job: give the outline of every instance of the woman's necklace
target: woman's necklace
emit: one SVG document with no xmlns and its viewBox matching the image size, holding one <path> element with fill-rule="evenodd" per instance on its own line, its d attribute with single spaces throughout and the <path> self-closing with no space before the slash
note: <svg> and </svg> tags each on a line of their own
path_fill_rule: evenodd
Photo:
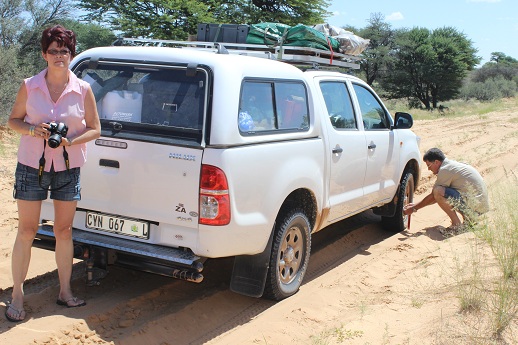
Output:
<svg viewBox="0 0 518 345">
<path fill-rule="evenodd" d="M 62 87 L 61 90 L 56 90 L 51 87 L 47 79 L 44 80 L 46 80 L 46 84 L 50 92 L 51 92 L 55 94 L 61 94 L 65 89 L 68 84 L 68 80 Z"/>
</svg>

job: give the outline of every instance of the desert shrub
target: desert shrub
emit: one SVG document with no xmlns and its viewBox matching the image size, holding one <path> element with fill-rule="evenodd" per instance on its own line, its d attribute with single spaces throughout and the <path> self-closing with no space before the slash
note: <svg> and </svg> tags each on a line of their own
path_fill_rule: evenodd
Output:
<svg viewBox="0 0 518 345">
<path fill-rule="evenodd" d="M 512 80 L 508 80 L 500 76 L 497 77 L 488 79 L 483 82 L 468 82 L 461 88 L 460 95 L 461 98 L 466 100 L 475 99 L 482 101 L 488 101 L 508 97 L 514 97 L 518 91 L 518 84 Z"/>
<path fill-rule="evenodd" d="M 498 98 L 499 92 L 498 90 L 490 87 L 484 82 L 470 82 L 462 87 L 460 93 L 460 97 L 465 100 L 475 99 L 483 101 L 488 101 L 493 100 Z"/>
<path fill-rule="evenodd" d="M 502 97 L 506 98 L 513 97 L 517 94 L 518 90 L 518 85 L 515 81 L 511 80 L 509 80 L 499 77 L 501 78 L 495 78 L 495 82 L 498 89 L 500 90 Z"/>
<path fill-rule="evenodd" d="M 484 82 L 487 80 L 502 77 L 507 80 L 511 80 L 518 76 L 518 64 L 508 63 L 487 63 L 480 68 L 473 71 L 471 78 L 473 82 Z"/>
<path fill-rule="evenodd" d="M 8 118 L 22 80 L 30 74 L 25 66 L 19 64 L 18 51 L 16 48 L 8 48 L 0 47 L 0 94 L 0 125 L 5 124 Z"/>
</svg>

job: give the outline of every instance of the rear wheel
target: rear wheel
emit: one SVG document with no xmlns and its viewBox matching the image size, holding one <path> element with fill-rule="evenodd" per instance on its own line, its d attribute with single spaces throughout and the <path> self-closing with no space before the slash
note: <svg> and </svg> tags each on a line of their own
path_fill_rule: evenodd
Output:
<svg viewBox="0 0 518 345">
<path fill-rule="evenodd" d="M 413 203 L 414 193 L 414 177 L 411 171 L 406 171 L 402 179 L 397 193 L 396 199 L 396 208 L 394 216 L 390 217 L 382 217 L 382 226 L 387 230 L 394 232 L 400 232 L 406 229 L 408 220 L 408 216 L 404 215 L 403 210 L 404 206 L 409 203 Z"/>
<path fill-rule="evenodd" d="M 310 254 L 310 224 L 308 219 L 304 213 L 299 209 L 295 209 L 287 212 L 284 216 L 280 217 L 275 227 L 275 231 L 273 240 L 269 266 L 265 288 L 264 297 L 278 301 L 288 297 L 296 293 L 300 287 L 307 268 Z"/>
</svg>

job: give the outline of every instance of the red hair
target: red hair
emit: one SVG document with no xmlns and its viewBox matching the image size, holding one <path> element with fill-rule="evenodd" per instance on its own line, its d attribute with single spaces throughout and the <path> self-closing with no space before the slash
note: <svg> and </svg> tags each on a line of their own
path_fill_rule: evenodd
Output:
<svg viewBox="0 0 518 345">
<path fill-rule="evenodd" d="M 72 30 L 68 30 L 61 25 L 55 25 L 55 26 L 45 29 L 42 34 L 41 43 L 42 52 L 46 53 L 49 47 L 52 42 L 56 42 L 59 48 L 65 46 L 71 51 L 71 57 L 74 57 L 76 53 L 76 35 Z"/>
</svg>

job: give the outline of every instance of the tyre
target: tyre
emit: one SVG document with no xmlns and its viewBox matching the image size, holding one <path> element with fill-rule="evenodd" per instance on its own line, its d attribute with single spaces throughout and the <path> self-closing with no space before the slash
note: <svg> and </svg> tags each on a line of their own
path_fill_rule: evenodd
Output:
<svg viewBox="0 0 518 345">
<path fill-rule="evenodd" d="M 408 216 L 404 215 L 403 211 L 403 207 L 407 204 L 413 202 L 414 196 L 414 177 L 411 171 L 405 171 L 398 189 L 396 197 L 396 208 L 394 216 L 390 217 L 382 217 L 382 226 L 387 230 L 393 232 L 399 232 L 403 231 L 407 228 Z"/>
<path fill-rule="evenodd" d="M 271 253 L 264 293 L 263 297 L 278 301 L 288 297 L 296 293 L 300 287 L 308 265 L 311 244 L 310 225 L 308 218 L 299 208 L 288 212 L 281 216 L 276 224 Z"/>
</svg>

